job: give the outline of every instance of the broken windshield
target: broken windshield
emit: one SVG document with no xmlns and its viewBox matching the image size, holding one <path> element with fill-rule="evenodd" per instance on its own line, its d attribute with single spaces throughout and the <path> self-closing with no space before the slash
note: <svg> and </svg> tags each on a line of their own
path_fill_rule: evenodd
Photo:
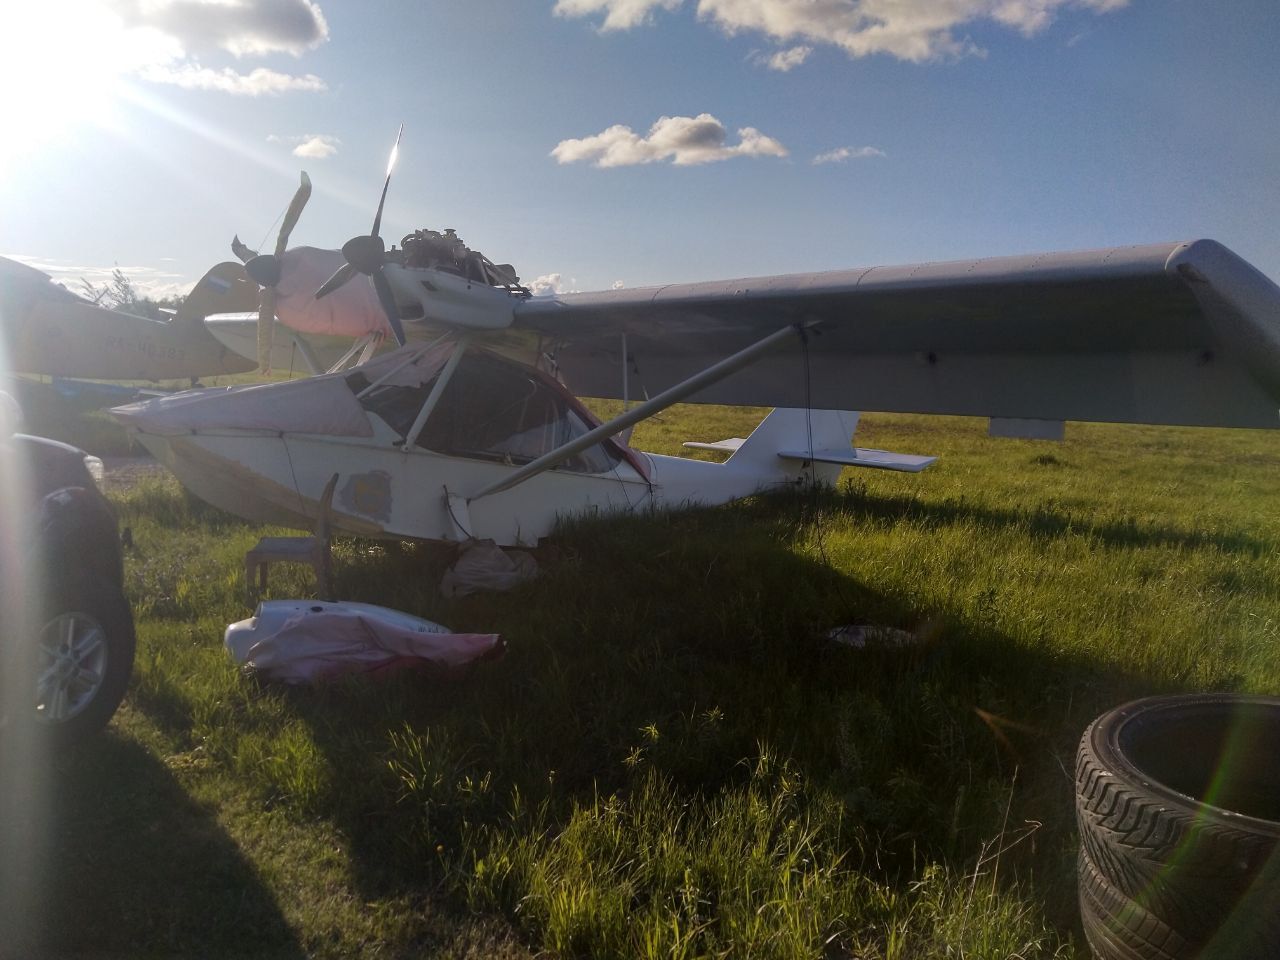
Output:
<svg viewBox="0 0 1280 960">
<path fill-rule="evenodd" d="M 493 354 L 473 349 L 463 357 L 425 425 L 412 440 L 419 446 L 443 454 L 515 464 L 525 464 L 582 435 L 594 427 L 573 406 L 557 386 L 534 370 L 508 362 Z M 435 382 L 434 378 L 418 386 L 382 385 L 358 398 L 365 409 L 377 415 L 404 437 L 409 433 Z M 612 444 L 604 441 L 568 459 L 561 468 L 584 473 L 605 473 L 614 470 L 624 457 Z M 357 394 L 368 386 L 368 379 L 360 372 L 347 377 L 348 386 Z"/>
</svg>

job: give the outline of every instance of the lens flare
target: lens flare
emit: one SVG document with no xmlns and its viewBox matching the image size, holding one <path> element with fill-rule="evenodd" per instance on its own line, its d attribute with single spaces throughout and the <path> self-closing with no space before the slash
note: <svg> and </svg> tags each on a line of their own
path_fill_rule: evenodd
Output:
<svg viewBox="0 0 1280 960">
<path fill-rule="evenodd" d="M 27 642 L 34 636 L 35 611 L 39 609 L 41 582 L 31 572 L 40 569 L 34 525 L 32 482 L 26 459 L 19 455 L 13 439 L 10 403 L 1 398 L 9 424 L 0 424 L 0 608 L 6 623 L 0 638 L 0 928 L 5 931 L 5 948 L 22 948 L 39 927 L 47 884 L 48 851 L 54 825 L 48 816 L 48 780 L 52 766 L 41 741 L 31 735 L 31 724 L 19 722 L 22 711 L 33 707 L 35 696 L 34 678 L 29 668 L 34 659 L 34 645 Z M 0 356 L 0 370 L 8 369 Z M 0 324 L 5 319 L 0 305 Z"/>
<path fill-rule="evenodd" d="M 87 124 L 110 124 L 124 78 L 144 64 L 168 60 L 180 53 L 172 41 L 153 30 L 126 28 L 119 18 L 95 0 L 71 0 L 55 4 L 20 4 L 6 11 L 4 31 L 0 31 L 0 90 L 4 90 L 5 137 L 0 138 L 0 175 L 29 160 L 48 143 L 67 136 Z"/>
</svg>

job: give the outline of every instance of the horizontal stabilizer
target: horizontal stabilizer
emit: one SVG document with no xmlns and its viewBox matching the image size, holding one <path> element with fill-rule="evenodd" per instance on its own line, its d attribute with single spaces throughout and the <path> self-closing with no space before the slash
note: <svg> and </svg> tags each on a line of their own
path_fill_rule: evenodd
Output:
<svg viewBox="0 0 1280 960">
<path fill-rule="evenodd" d="M 745 438 L 735 437 L 720 441 L 710 442 L 685 441 L 682 446 L 686 448 L 699 449 L 730 453 L 736 452 L 745 442 Z"/>
<path fill-rule="evenodd" d="M 749 438 L 734 437 L 714 442 L 685 441 L 683 447 L 729 453 L 736 462 L 750 449 L 771 460 L 775 457 L 788 461 L 813 462 L 845 466 L 867 467 L 917 473 L 936 461 L 937 457 L 902 454 L 873 449 L 844 446 L 856 428 L 858 415 L 851 411 L 812 411 L 780 408 L 774 410 Z M 815 448 L 811 451 L 790 449 L 776 450 L 780 446 L 802 442 L 807 433 Z M 839 471 L 834 472 L 828 482 L 834 482 Z"/>
<path fill-rule="evenodd" d="M 916 473 L 921 471 L 936 461 L 937 457 L 903 454 L 867 448 L 854 448 L 850 450 L 815 450 L 811 453 L 806 451 L 778 451 L 778 457 L 790 460 L 812 461 L 860 467 L 866 467 Z"/>
</svg>

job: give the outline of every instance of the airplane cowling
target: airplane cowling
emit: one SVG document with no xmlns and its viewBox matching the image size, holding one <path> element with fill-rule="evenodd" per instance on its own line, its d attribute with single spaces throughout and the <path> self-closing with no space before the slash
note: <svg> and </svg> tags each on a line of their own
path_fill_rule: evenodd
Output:
<svg viewBox="0 0 1280 960">
<path fill-rule="evenodd" d="M 287 251 L 280 256 L 281 279 L 276 288 L 276 317 L 282 324 L 298 332 L 359 338 L 371 333 L 391 334 L 385 315 L 371 284 L 365 279 L 357 278 L 323 299 L 317 300 L 314 293 L 333 272 L 345 262 L 342 252 L 308 247 L 299 247 Z"/>
</svg>

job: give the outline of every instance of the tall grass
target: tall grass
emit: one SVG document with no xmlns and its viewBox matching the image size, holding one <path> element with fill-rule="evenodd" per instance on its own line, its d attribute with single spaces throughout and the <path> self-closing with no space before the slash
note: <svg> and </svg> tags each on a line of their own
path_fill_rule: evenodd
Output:
<svg viewBox="0 0 1280 960">
<path fill-rule="evenodd" d="M 136 544 L 126 568 L 141 638 L 135 682 L 115 734 L 146 749 L 216 826 L 259 882 L 255 916 L 278 916 L 279 947 L 329 956 L 519 955 L 544 951 L 563 956 L 1049 957 L 1082 955 L 1075 926 L 1071 759 L 1080 730 L 1098 712 L 1127 697 L 1175 689 L 1280 690 L 1280 494 L 1274 484 L 1280 449 L 1270 434 L 1074 426 L 1063 445 L 988 440 L 975 420 L 868 416 L 859 443 L 944 457 L 924 476 L 865 473 L 824 494 L 754 499 L 717 509 L 566 523 L 541 555 L 542 577 L 510 594 L 444 600 L 433 589 L 450 556 L 432 547 L 339 540 L 336 549 L 337 586 L 342 596 L 396 607 L 466 630 L 500 631 L 510 646 L 506 659 L 458 674 L 430 673 L 296 690 L 263 686 L 234 672 L 219 645 L 226 623 L 247 616 L 241 558 L 262 531 L 197 503 L 166 480 L 115 495 Z M 658 451 L 750 430 L 749 412 L 676 408 L 636 441 Z M 854 650 L 827 639 L 831 628 L 856 621 L 907 629 L 919 642 Z M 232 954 L 240 942 L 225 931 L 206 941 L 176 920 L 157 952 Z M 99 767 L 92 784 L 123 831 L 167 828 L 130 820 L 128 788 Z M 171 910 L 227 903 L 194 876 Z M 273 572 L 274 596 L 306 596 L 313 587 L 303 572 Z M 111 876 L 126 887 L 145 865 L 126 859 Z"/>
<path fill-rule="evenodd" d="M 472 907 L 506 909 L 545 946 L 560 956 L 719 957 L 738 952 L 764 957 L 839 955 L 863 957 L 1022 956 L 1052 952 L 1057 939 L 1015 888 L 986 882 L 995 873 L 977 869 L 967 877 L 939 864 L 929 864 L 901 890 L 854 866 L 868 861 L 866 834 L 851 823 L 839 796 L 808 786 L 802 774 L 762 747 L 746 782 L 708 796 L 686 794 L 653 768 L 640 773 L 629 790 L 575 802 L 563 823 L 550 814 L 546 803 L 532 810 L 515 799 L 507 819 L 479 827 L 467 845 L 472 861 L 461 870 Z"/>
</svg>

